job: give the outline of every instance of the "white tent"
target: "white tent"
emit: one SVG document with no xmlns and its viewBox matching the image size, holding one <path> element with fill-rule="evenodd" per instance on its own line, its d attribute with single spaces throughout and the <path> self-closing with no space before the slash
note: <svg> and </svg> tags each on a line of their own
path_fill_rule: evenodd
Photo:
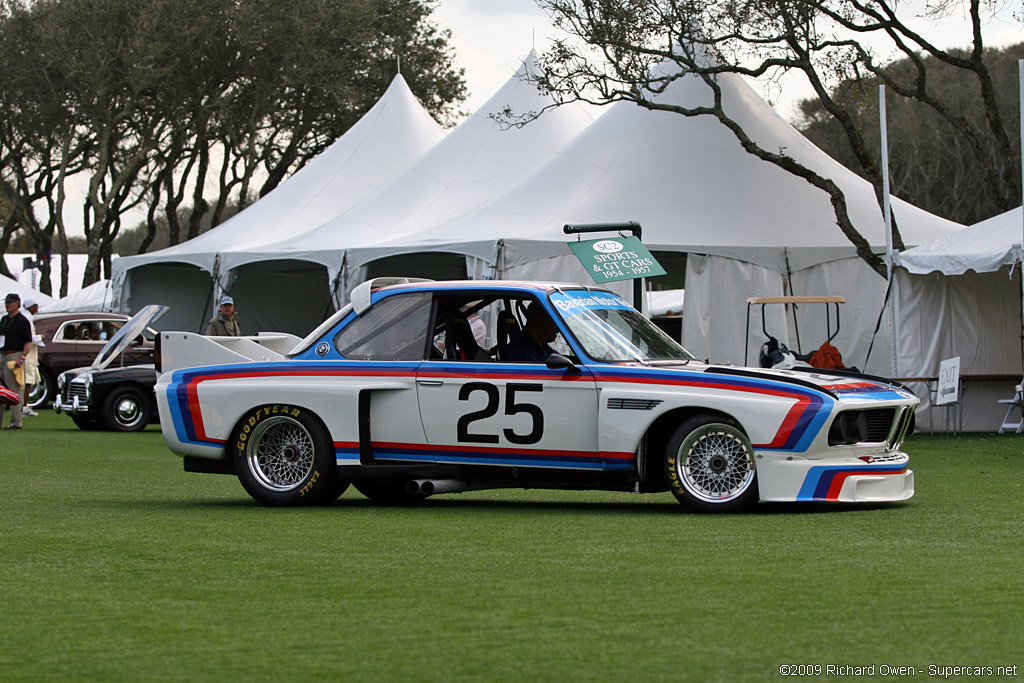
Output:
<svg viewBox="0 0 1024 683">
<path fill-rule="evenodd" d="M 408 169 L 355 206 L 301 238 L 284 240 L 269 245 L 225 250 L 221 256 L 221 272 L 232 271 L 232 279 L 225 284 L 242 310 L 251 310 L 265 300 L 266 275 L 277 272 L 288 273 L 312 268 L 337 283 L 348 248 L 380 239 L 434 230 L 506 190 L 593 121 L 593 112 L 579 105 L 557 108 L 524 127 L 508 127 L 493 118 L 507 108 L 518 114 L 539 110 L 552 102 L 525 79 L 536 67 L 537 53 L 531 50 L 519 69 L 483 106 Z M 430 275 L 445 277 L 483 276 L 490 273 L 466 268 L 464 258 L 438 254 L 433 258 L 419 253 L 414 259 L 383 265 L 381 274 L 399 273 L 412 276 L 426 269 Z M 260 307 L 266 312 L 260 317 L 267 327 L 305 332 L 321 320 L 325 310 L 317 310 L 320 317 L 304 328 L 296 326 L 290 312 L 304 300 L 301 283 L 283 277 L 272 296 L 281 297 L 282 305 Z"/>
<path fill-rule="evenodd" d="M 1004 266 L 1011 266 L 1020 260 L 1021 241 L 1024 236 L 1024 208 L 1020 207 L 901 253 L 898 261 L 909 273 L 922 274 L 937 272 L 947 275 L 961 275 L 972 269 L 975 273 L 996 272 Z"/>
<path fill-rule="evenodd" d="M 1021 318 L 1022 308 L 1020 276 L 1021 241 L 1024 234 L 1024 210 L 1020 207 L 954 233 L 901 253 L 896 271 L 893 298 L 897 316 L 897 375 L 906 378 L 936 378 L 941 360 L 959 356 L 963 394 L 961 398 L 963 428 L 968 431 L 996 431 L 1006 409 L 996 401 L 1011 397 L 1022 376 Z M 935 427 L 948 416 L 936 409 L 929 414 L 930 394 L 928 383 L 918 382 L 913 386 L 924 402 L 918 422 L 932 420 Z"/>
<path fill-rule="evenodd" d="M 475 210 L 437 228 L 395 239 L 383 234 L 378 242 L 348 251 L 349 288 L 377 259 L 438 251 L 465 254 L 475 272 L 492 272 L 498 277 L 591 282 L 565 245 L 562 224 L 634 220 L 643 226 L 643 241 L 657 253 L 687 253 L 684 343 L 696 356 L 743 364 L 747 297 L 785 294 L 837 294 L 847 298 L 840 335 L 834 341 L 850 364 L 862 365 L 883 303 L 886 282 L 857 258 L 853 247 L 837 226 L 828 196 L 805 181 L 745 152 L 731 132 L 714 118 L 647 110 L 630 103 L 618 103 L 575 139 L 507 191 Z M 836 183 L 845 191 L 852 223 L 877 251 L 884 251 L 884 222 L 871 185 L 834 161 L 798 133 L 739 77 L 720 76 L 725 111 L 764 149 L 782 151 Z M 906 243 L 919 244 L 962 228 L 894 198 L 893 211 Z M 657 101 L 690 107 L 711 104 L 711 90 L 695 76 L 678 79 Z M 825 339 L 825 316 L 802 310 L 799 329 L 807 352 Z M 790 343 L 781 310 L 769 312 L 769 332 Z M 870 370 L 889 373 L 888 354 L 872 355 Z M 754 350 L 764 339 L 759 318 L 748 337 Z"/>
<path fill-rule="evenodd" d="M 2 275 L 0 275 L 0 297 L 5 296 L 9 293 L 17 293 L 24 304 L 25 299 L 30 297 L 35 299 L 39 304 L 41 309 L 47 308 L 55 299 L 15 280 Z"/>
<path fill-rule="evenodd" d="M 114 301 L 111 283 L 110 279 L 103 279 L 72 293 L 41 308 L 46 312 L 97 311 L 112 311 L 114 307 Z"/>
<path fill-rule="evenodd" d="M 647 292 L 647 308 L 651 316 L 676 316 L 680 315 L 684 306 L 685 290 L 679 289 L 664 290 Z"/>
<path fill-rule="evenodd" d="M 225 250 L 259 246 L 305 234 L 358 202 L 404 169 L 444 137 L 444 130 L 426 113 L 399 73 L 377 103 L 363 117 L 325 151 L 267 195 L 221 225 L 192 240 L 153 253 L 119 259 L 114 264 L 114 280 L 123 311 L 132 312 L 149 303 L 170 304 L 171 310 L 161 321 L 161 326 L 196 330 L 211 314 L 214 288 L 211 276 L 224 271 L 218 267 L 218 255 Z M 304 284 L 309 295 L 327 302 L 326 282 Z M 272 293 L 275 285 L 272 278 L 263 282 L 266 293 Z"/>
</svg>

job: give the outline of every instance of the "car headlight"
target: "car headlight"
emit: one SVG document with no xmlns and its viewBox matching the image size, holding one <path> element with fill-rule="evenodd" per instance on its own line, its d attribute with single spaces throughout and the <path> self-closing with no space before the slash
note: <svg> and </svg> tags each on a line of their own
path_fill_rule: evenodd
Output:
<svg viewBox="0 0 1024 683">
<path fill-rule="evenodd" d="M 865 412 L 855 410 L 840 413 L 833 422 L 828 435 L 828 442 L 830 446 L 855 444 L 865 441 L 868 437 L 868 423 Z"/>
<path fill-rule="evenodd" d="M 66 373 L 60 373 L 57 378 L 57 386 L 59 391 L 63 392 L 67 382 Z"/>
</svg>

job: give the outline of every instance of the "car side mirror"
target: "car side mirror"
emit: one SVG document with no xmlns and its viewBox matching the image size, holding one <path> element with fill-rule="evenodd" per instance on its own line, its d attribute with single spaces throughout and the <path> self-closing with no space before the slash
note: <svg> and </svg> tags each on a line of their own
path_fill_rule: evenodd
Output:
<svg viewBox="0 0 1024 683">
<path fill-rule="evenodd" d="M 546 360 L 546 368 L 554 370 L 566 370 L 579 372 L 579 368 L 568 358 L 560 354 L 552 353 Z"/>
</svg>

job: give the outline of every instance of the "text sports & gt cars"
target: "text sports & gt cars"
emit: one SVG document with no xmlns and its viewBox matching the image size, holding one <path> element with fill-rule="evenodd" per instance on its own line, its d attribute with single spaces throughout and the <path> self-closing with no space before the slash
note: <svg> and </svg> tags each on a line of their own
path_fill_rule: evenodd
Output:
<svg viewBox="0 0 1024 683">
<path fill-rule="evenodd" d="M 155 388 L 164 438 L 171 450 L 184 456 L 185 470 L 236 474 L 250 495 L 263 504 L 277 506 L 331 503 L 350 485 L 374 500 L 418 500 L 433 494 L 504 487 L 586 489 L 673 493 L 689 509 L 703 512 L 744 510 L 758 501 L 902 501 L 913 496 L 913 474 L 900 444 L 912 426 L 917 398 L 898 384 L 872 378 L 795 370 L 766 370 L 707 364 L 697 360 L 615 294 L 577 285 L 497 281 L 436 282 L 393 278 L 368 281 L 353 291 L 352 302 L 300 342 L 286 334 L 224 339 L 181 332 L 161 332 L 162 374 Z"/>
</svg>

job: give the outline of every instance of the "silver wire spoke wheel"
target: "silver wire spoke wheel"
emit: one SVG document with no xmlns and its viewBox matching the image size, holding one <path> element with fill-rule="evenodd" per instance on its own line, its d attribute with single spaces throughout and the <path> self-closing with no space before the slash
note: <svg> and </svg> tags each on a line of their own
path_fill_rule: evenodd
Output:
<svg viewBox="0 0 1024 683">
<path fill-rule="evenodd" d="M 245 457 L 248 468 L 258 482 L 264 487 L 277 491 L 289 491 L 301 485 L 313 469 L 315 448 L 312 437 L 306 427 L 291 417 L 283 416 L 276 416 L 267 419 L 256 428 L 246 446 Z"/>
<path fill-rule="evenodd" d="M 685 439 L 681 445 L 676 467 L 679 478 L 687 492 L 700 500 L 711 503 L 720 503 L 734 500 L 745 492 L 753 482 L 755 472 L 751 449 L 741 432 L 725 424 L 712 424 L 698 428 Z"/>
</svg>

